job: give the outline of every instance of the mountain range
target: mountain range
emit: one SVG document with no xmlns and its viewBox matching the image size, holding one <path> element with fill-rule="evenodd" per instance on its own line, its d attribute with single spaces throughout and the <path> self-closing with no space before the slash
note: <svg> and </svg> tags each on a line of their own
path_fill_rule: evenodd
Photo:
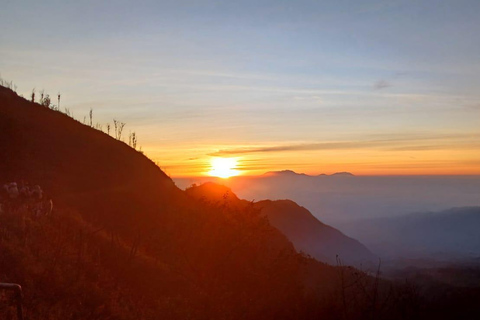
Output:
<svg viewBox="0 0 480 320">
<path fill-rule="evenodd" d="M 267 172 L 262 176 L 278 176 L 276 177 L 282 176 L 293 177 L 297 176 L 302 177 L 324 177 L 329 176 L 340 177 L 344 176 L 345 177 L 354 177 L 353 173 L 347 172 L 337 172 L 329 175 L 324 173 L 317 175 L 309 175 L 302 173 L 296 173 L 295 171 L 291 170 L 282 170 L 280 171 L 271 171 Z"/>
</svg>

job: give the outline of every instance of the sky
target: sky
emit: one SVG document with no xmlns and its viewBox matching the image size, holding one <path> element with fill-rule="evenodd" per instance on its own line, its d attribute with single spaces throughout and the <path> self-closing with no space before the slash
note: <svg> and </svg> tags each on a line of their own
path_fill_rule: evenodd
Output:
<svg viewBox="0 0 480 320">
<path fill-rule="evenodd" d="M 94 122 L 105 126 L 115 119 L 126 123 L 125 132 L 135 131 L 142 150 L 168 174 L 174 176 L 208 175 L 212 159 L 223 157 L 237 159 L 237 171 L 245 175 L 256 175 L 267 171 L 289 169 L 310 174 L 330 173 L 348 171 L 358 175 L 391 175 L 480 174 L 480 0 L 382 1 L 375 0 L 297 1 L 268 0 L 222 1 L 59 1 L 2 0 L 0 15 L 0 77 L 16 84 L 18 93 L 28 97 L 34 88 L 37 93 L 43 90 L 53 96 L 61 92 L 61 108 L 68 108 L 80 122 L 93 109 Z"/>
</svg>

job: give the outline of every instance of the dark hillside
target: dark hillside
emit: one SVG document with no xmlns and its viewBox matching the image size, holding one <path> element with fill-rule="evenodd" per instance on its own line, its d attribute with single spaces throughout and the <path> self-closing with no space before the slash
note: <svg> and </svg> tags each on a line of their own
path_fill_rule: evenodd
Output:
<svg viewBox="0 0 480 320">
<path fill-rule="evenodd" d="M 111 222 L 121 218 L 130 224 L 135 219 L 134 215 L 141 211 L 143 215 L 155 215 L 166 199 L 170 201 L 181 196 L 181 192 L 175 187 L 171 179 L 167 176 L 151 161 L 142 154 L 135 151 L 123 142 L 118 141 L 104 133 L 84 125 L 61 113 L 21 98 L 10 90 L 0 87 L 0 171 L 0 182 L 13 181 L 24 181 L 40 185 L 60 204 L 64 204 L 96 219 L 106 218 L 101 222 Z"/>
<path fill-rule="evenodd" d="M 347 236 L 338 230 L 328 225 L 323 223 L 313 216 L 306 208 L 302 207 L 290 200 L 264 200 L 255 204 L 260 207 L 263 213 L 268 216 L 270 223 L 283 232 L 295 245 L 296 249 L 307 253 L 319 260 L 335 265 L 337 255 L 346 264 L 360 266 L 365 266 L 375 264 L 377 259 L 365 246 L 358 241 Z"/>
<path fill-rule="evenodd" d="M 306 208 L 302 207 L 290 200 L 265 200 L 253 203 L 244 200 L 240 200 L 228 187 L 209 182 L 204 184 L 186 189 L 186 193 L 194 198 L 208 200 L 227 206 L 237 208 L 241 208 L 247 206 L 251 206 L 261 211 L 262 215 L 266 216 L 271 224 L 282 232 L 294 245 L 298 251 L 302 251 L 321 261 L 333 265 L 337 265 L 337 256 L 342 260 L 344 264 L 364 266 L 375 264 L 377 259 L 366 247 L 356 240 L 348 237 L 338 230 L 321 222 L 312 215 Z"/>
<path fill-rule="evenodd" d="M 26 291 L 26 307 L 30 319 L 47 319 L 46 315 L 52 312 L 51 319 L 70 318 L 84 319 L 93 316 L 104 319 L 153 319 L 168 315 L 168 319 L 292 318 L 302 305 L 302 257 L 295 252 L 290 242 L 254 210 L 236 210 L 186 197 L 158 167 L 142 154 L 101 132 L 80 123 L 61 113 L 23 99 L 10 90 L 0 88 L 0 183 L 16 181 L 39 185 L 53 198 L 55 206 L 52 218 L 39 220 L 25 206 L 0 213 L 2 221 L 0 236 L 0 281 L 21 283 Z M 89 293 L 97 295 L 93 302 Z M 140 305 L 146 312 L 138 313 Z"/>
</svg>

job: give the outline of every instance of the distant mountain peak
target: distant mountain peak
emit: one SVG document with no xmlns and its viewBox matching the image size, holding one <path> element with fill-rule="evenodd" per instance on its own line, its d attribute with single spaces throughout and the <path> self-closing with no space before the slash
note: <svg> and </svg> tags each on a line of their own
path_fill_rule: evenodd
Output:
<svg viewBox="0 0 480 320">
<path fill-rule="evenodd" d="M 355 176 L 355 175 L 349 172 L 337 172 L 331 175 L 332 176 L 353 176 L 351 177 Z"/>
<path fill-rule="evenodd" d="M 271 171 L 267 172 L 262 176 L 288 176 L 292 177 L 292 176 L 313 177 L 327 176 L 344 177 L 354 177 L 355 175 L 349 172 L 337 172 L 329 175 L 324 173 L 314 176 L 303 173 L 298 173 L 292 170 L 281 170 L 277 171 Z"/>
<path fill-rule="evenodd" d="M 309 176 L 303 173 L 298 173 L 292 170 L 282 170 L 278 171 L 270 171 L 265 173 L 264 176 Z"/>
</svg>

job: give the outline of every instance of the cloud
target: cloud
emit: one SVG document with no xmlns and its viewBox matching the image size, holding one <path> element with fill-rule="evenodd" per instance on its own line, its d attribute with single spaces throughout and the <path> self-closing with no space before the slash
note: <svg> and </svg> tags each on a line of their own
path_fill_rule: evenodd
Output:
<svg viewBox="0 0 480 320">
<path fill-rule="evenodd" d="M 294 100 L 305 101 L 309 101 L 322 102 L 322 98 L 320 96 L 316 95 L 311 95 L 307 96 L 294 96 L 293 98 Z"/>
<path fill-rule="evenodd" d="M 366 140 L 334 142 L 307 143 L 299 144 L 291 144 L 271 146 L 250 147 L 226 149 L 221 150 L 208 154 L 210 156 L 229 156 L 246 154 L 284 152 L 295 151 L 309 151 L 332 150 L 365 149 L 379 149 L 387 151 L 421 151 L 447 149 L 463 149 L 467 148 L 476 149 L 480 148 L 480 136 L 458 134 L 446 135 L 439 135 L 409 135 L 394 137 L 396 136 L 387 136 L 379 139 L 371 140 Z"/>
<path fill-rule="evenodd" d="M 467 105 L 467 107 L 466 108 L 470 110 L 480 110 L 480 104 L 472 104 L 474 105 L 470 104 L 472 105 Z"/>
<path fill-rule="evenodd" d="M 276 152 L 289 151 L 297 151 L 320 150 L 328 150 L 341 149 L 354 148 L 354 143 L 350 142 L 337 142 L 333 143 L 323 143 L 301 144 L 286 145 L 265 147 L 242 148 L 228 149 L 220 150 L 216 152 L 208 155 L 214 156 L 218 156 L 237 155 L 241 154 L 262 153 Z"/>
<path fill-rule="evenodd" d="M 368 13 L 376 13 L 382 11 L 383 11 L 396 7 L 400 6 L 402 3 L 401 1 L 384 1 L 380 2 L 375 2 L 371 4 L 368 4 L 364 6 L 359 10 L 356 12 L 361 14 Z"/>
<path fill-rule="evenodd" d="M 392 84 L 385 80 L 382 79 L 374 83 L 374 89 L 379 90 L 387 88 L 392 86 Z"/>
<path fill-rule="evenodd" d="M 448 149 L 452 149 L 452 146 L 446 145 L 421 145 L 417 146 L 404 146 L 391 148 L 386 151 L 428 151 L 433 150 Z M 456 146 L 456 150 L 460 147 Z"/>
</svg>

